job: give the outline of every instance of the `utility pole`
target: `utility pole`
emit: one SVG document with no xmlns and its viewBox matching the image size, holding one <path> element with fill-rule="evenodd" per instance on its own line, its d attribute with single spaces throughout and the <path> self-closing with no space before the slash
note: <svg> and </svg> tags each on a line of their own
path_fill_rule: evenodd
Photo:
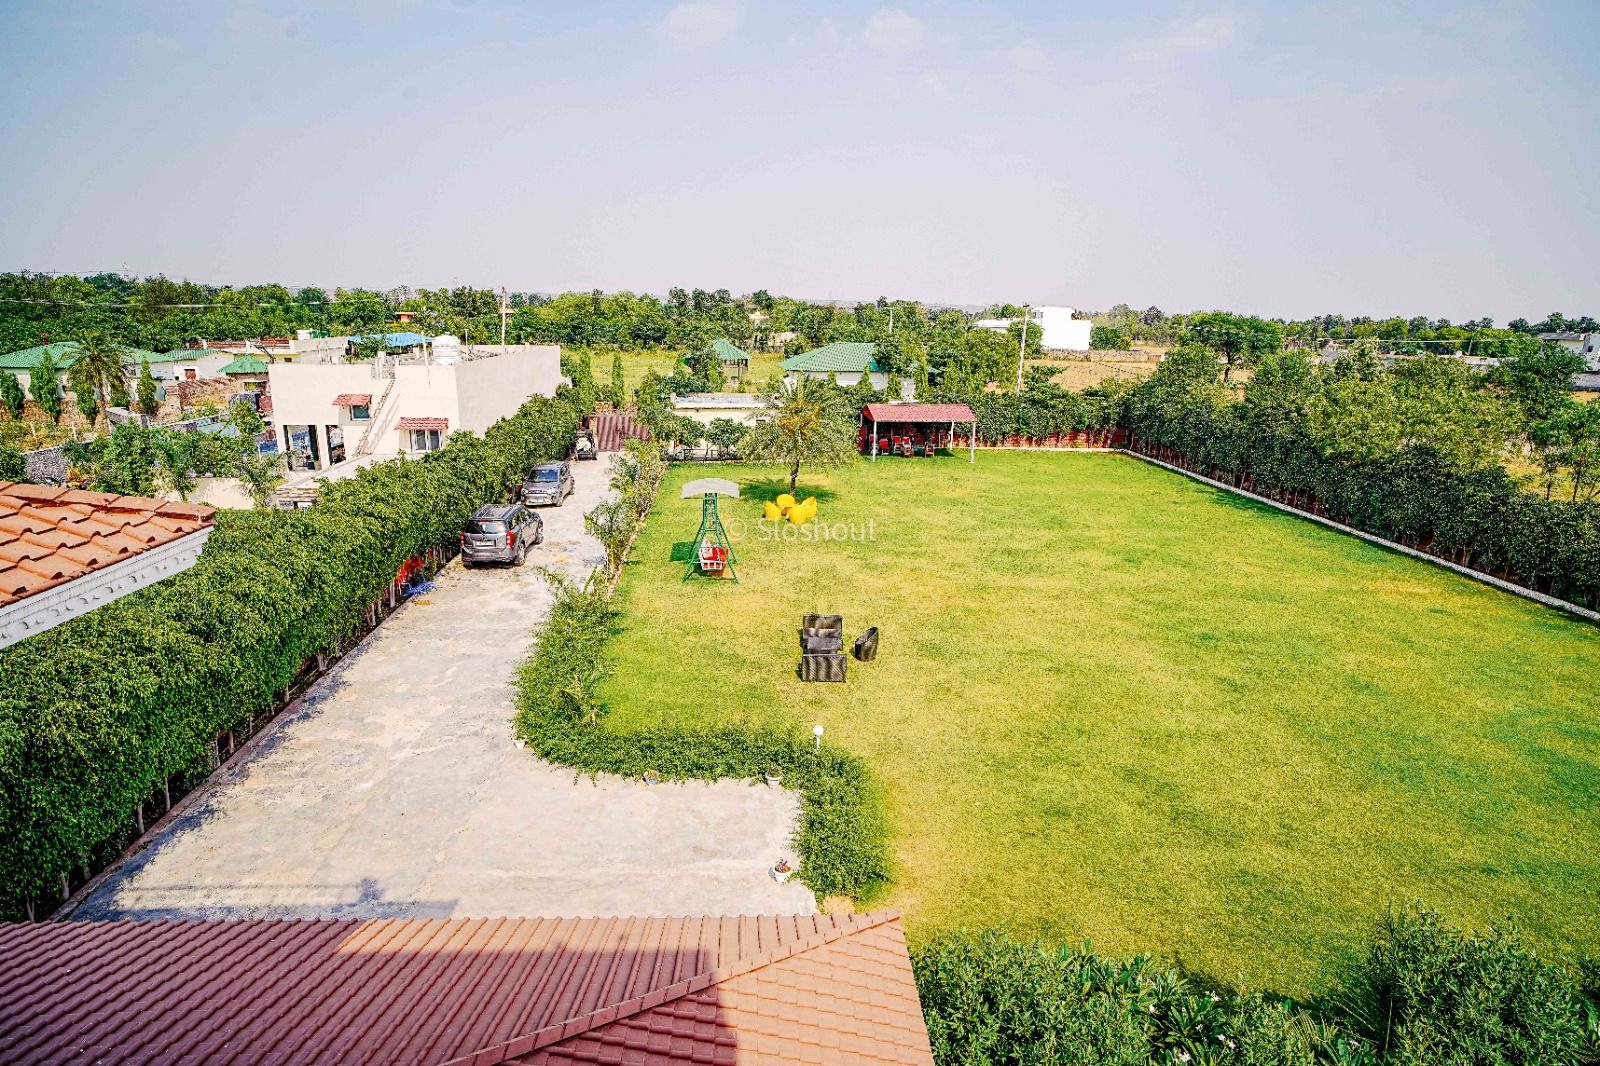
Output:
<svg viewBox="0 0 1600 1066">
<path fill-rule="evenodd" d="M 1031 309 L 1028 305 L 1024 305 L 1024 314 L 1022 318 L 1021 338 L 1019 344 L 1019 361 L 1017 373 L 1016 391 L 1019 395 L 1023 389 L 1023 369 L 1026 347 L 1026 341 L 1031 322 Z"/>
</svg>

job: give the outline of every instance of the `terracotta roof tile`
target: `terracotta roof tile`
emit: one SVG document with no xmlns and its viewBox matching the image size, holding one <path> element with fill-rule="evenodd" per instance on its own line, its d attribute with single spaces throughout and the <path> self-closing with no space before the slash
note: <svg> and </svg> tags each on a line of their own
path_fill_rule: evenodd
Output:
<svg viewBox="0 0 1600 1066">
<path fill-rule="evenodd" d="M 976 418 L 969 405 L 958 403 L 874 403 L 864 406 L 863 411 L 867 419 L 893 423 L 923 423 L 974 422 Z"/>
<path fill-rule="evenodd" d="M 249 1061 L 431 1063 L 633 1063 L 650 1066 L 684 1063 L 932 1062 L 897 914 L 852 917 L 555 919 L 50 923 L 0 926 L 0 1061 L 51 1063 L 112 1058 L 125 1063 Z M 798 974 L 811 979 L 806 1005 L 778 1007 Z M 881 992 L 882 1005 L 872 1005 L 861 993 L 868 988 Z"/>
<path fill-rule="evenodd" d="M 201 506 L 99 492 L 0 482 L 0 594 L 6 604 L 120 561 L 149 548 L 201 530 L 212 522 L 214 510 Z"/>
<path fill-rule="evenodd" d="M 353 406 L 370 406 L 372 399 L 372 394 L 350 393 L 340 394 L 334 398 L 332 405 L 344 407 Z"/>
<path fill-rule="evenodd" d="M 396 428 L 403 430 L 437 430 L 442 431 L 448 429 L 448 419 L 441 417 L 400 417 L 396 423 Z"/>
</svg>

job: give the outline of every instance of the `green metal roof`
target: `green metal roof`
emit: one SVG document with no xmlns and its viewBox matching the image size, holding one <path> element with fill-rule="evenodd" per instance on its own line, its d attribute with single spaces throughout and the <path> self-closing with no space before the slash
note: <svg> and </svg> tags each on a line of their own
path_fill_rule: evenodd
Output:
<svg viewBox="0 0 1600 1066">
<path fill-rule="evenodd" d="M 39 364 L 47 350 L 59 369 L 67 368 L 75 361 L 78 343 L 73 341 L 51 343 L 0 355 L 0 369 L 28 371 Z M 165 353 L 157 353 L 125 346 L 119 346 L 130 364 L 135 366 L 141 361 L 152 363 L 178 362 L 196 358 L 196 352 L 181 350 Z"/>
<path fill-rule="evenodd" d="M 864 342 L 836 342 L 783 360 L 779 366 L 785 371 L 796 371 L 818 373 L 841 372 L 879 372 L 881 368 L 875 358 L 876 344 Z"/>
<path fill-rule="evenodd" d="M 244 354 L 218 369 L 218 373 L 227 374 L 268 373 L 268 364 L 256 356 Z"/>
<path fill-rule="evenodd" d="M 711 342 L 711 347 L 722 363 L 748 362 L 750 357 L 748 353 L 733 344 L 729 340 L 719 338 Z"/>
</svg>

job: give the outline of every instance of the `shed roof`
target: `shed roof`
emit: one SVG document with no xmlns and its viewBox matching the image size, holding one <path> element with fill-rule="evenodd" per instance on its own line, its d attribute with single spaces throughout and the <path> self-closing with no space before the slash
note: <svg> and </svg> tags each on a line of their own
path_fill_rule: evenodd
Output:
<svg viewBox="0 0 1600 1066">
<path fill-rule="evenodd" d="M 223 366 L 219 368 L 218 373 L 226 374 L 267 373 L 270 365 L 254 355 L 244 354 Z"/>
<path fill-rule="evenodd" d="M 71 922 L 0 925 L 0 1060 L 43 1063 L 219 1061 L 528 1064 L 627 1062 L 664 1066 L 680 1063 L 933 1062 L 897 914 L 715 918 Z"/>
<path fill-rule="evenodd" d="M 880 422 L 925 423 L 971 422 L 977 419 L 968 404 L 954 403 L 875 403 L 866 405 L 863 410 L 866 417 Z"/>
<path fill-rule="evenodd" d="M 819 373 L 840 372 L 878 372 L 882 369 L 875 359 L 877 344 L 865 342 L 835 342 L 783 360 L 780 365 L 783 370 Z"/>
<path fill-rule="evenodd" d="M 341 407 L 358 406 L 370 406 L 372 399 L 372 394 L 356 393 L 341 393 L 334 398 L 332 405 Z"/>
<path fill-rule="evenodd" d="M 145 498 L 38 485 L 0 482 L 0 606 L 5 606 L 199 530 L 212 523 L 214 511 L 208 507 Z"/>
<path fill-rule="evenodd" d="M 748 362 L 750 357 L 748 353 L 725 339 L 719 338 L 711 342 L 711 347 L 722 363 L 729 363 Z"/>
<path fill-rule="evenodd" d="M 58 369 L 69 367 L 75 360 L 79 344 L 75 341 L 64 341 L 40 345 L 0 355 L 0 369 L 29 370 L 38 365 L 47 351 L 57 365 Z M 196 356 L 195 352 L 182 350 L 160 353 L 119 345 L 129 364 L 136 366 L 141 361 L 157 364 L 193 360 Z"/>
<path fill-rule="evenodd" d="M 402 417 L 397 420 L 396 427 L 401 430 L 437 430 L 442 431 L 448 429 L 448 419 L 441 417 Z"/>
</svg>

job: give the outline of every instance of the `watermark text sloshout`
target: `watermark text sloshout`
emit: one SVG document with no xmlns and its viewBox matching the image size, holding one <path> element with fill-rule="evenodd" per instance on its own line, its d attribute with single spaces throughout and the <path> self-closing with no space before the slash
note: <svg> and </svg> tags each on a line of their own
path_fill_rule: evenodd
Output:
<svg viewBox="0 0 1600 1066">
<path fill-rule="evenodd" d="M 871 518 L 864 522 L 827 522 L 816 520 L 798 525 L 783 519 L 772 520 L 760 519 L 754 523 L 754 536 L 757 540 L 782 543 L 875 542 L 877 535 L 877 519 Z M 731 539 L 740 540 L 746 532 L 745 522 L 729 522 Z"/>
</svg>

